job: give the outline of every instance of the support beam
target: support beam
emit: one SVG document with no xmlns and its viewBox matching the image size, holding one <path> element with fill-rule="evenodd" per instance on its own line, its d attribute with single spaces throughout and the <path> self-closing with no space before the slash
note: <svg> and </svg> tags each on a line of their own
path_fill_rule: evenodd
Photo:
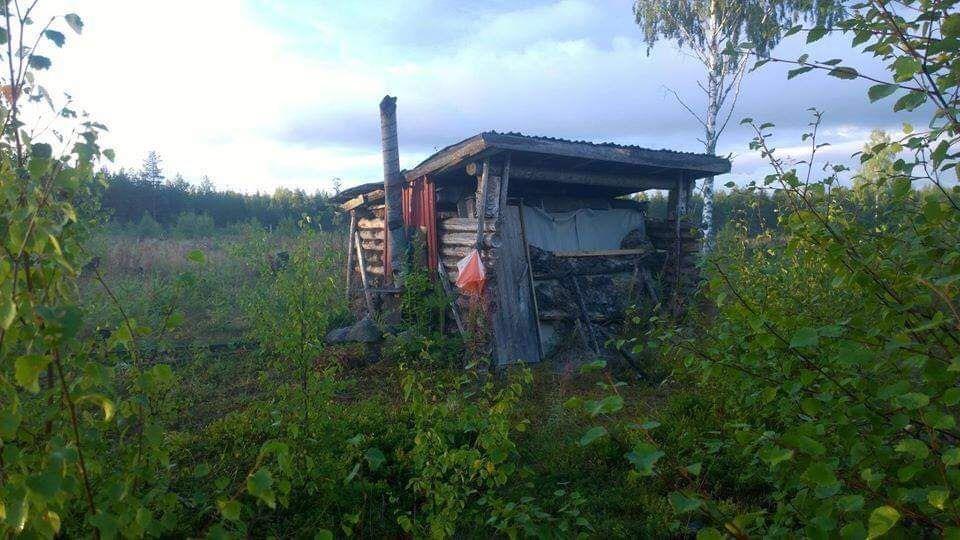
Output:
<svg viewBox="0 0 960 540">
<path fill-rule="evenodd" d="M 364 258 L 359 235 L 354 236 L 355 247 L 357 251 L 357 257 L 360 269 L 361 283 L 368 312 L 372 317 L 374 314 L 374 310 L 367 272 L 366 264 Z"/>
<path fill-rule="evenodd" d="M 357 220 L 355 211 L 351 210 L 350 213 L 350 222 L 347 240 L 347 245 L 348 249 L 347 260 L 346 292 L 348 303 L 350 299 L 352 280 L 354 251 L 356 224 Z"/>
<path fill-rule="evenodd" d="M 498 225 L 498 229 L 502 221 L 502 216 L 504 213 L 507 205 L 509 185 L 511 174 L 511 154 L 507 152 L 499 184 L 499 202 L 497 210 L 497 217 L 496 222 Z"/>
<path fill-rule="evenodd" d="M 510 171 L 511 179 L 533 182 L 551 182 L 623 189 L 625 188 L 640 191 L 651 189 L 673 189 L 678 180 L 669 173 L 665 173 L 661 176 L 642 176 L 623 174 L 594 173 L 575 170 L 567 170 L 549 169 L 513 164 Z M 482 168 L 481 163 L 473 162 L 466 166 L 466 173 L 471 176 L 477 176 Z"/>
<path fill-rule="evenodd" d="M 482 172 L 477 193 L 477 209 L 478 215 L 477 220 L 476 243 L 477 249 L 480 249 L 483 238 L 483 233 L 485 224 L 486 212 L 486 203 L 489 191 L 489 176 L 490 162 L 488 158 L 483 161 Z"/>
</svg>

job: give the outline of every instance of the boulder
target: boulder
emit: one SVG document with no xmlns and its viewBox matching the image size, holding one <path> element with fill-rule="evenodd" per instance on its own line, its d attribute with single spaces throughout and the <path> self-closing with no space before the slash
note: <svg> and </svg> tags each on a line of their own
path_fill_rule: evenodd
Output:
<svg viewBox="0 0 960 540">
<path fill-rule="evenodd" d="M 328 343 L 346 343 L 350 342 L 371 343 L 381 341 L 382 333 L 372 318 L 368 315 L 351 326 L 334 329 L 328 332 L 324 339 Z"/>
<path fill-rule="evenodd" d="M 326 342 L 331 344 L 336 343 L 344 343 L 348 341 L 347 337 L 352 327 L 343 327 L 331 330 L 326 334 L 325 339 Z"/>
<path fill-rule="evenodd" d="M 382 333 L 369 314 L 352 326 L 347 334 L 347 341 L 370 343 L 379 341 L 382 337 Z"/>
</svg>

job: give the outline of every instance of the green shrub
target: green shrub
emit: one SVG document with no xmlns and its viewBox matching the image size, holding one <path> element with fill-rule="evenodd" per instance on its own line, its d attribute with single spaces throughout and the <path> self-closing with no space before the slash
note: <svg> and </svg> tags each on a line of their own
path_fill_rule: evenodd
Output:
<svg viewBox="0 0 960 540">
<path fill-rule="evenodd" d="M 176 221 L 171 228 L 171 233 L 174 238 L 185 239 L 203 238 L 213 236 L 216 230 L 213 218 L 207 214 L 201 213 L 183 212 L 177 216 Z"/>
</svg>

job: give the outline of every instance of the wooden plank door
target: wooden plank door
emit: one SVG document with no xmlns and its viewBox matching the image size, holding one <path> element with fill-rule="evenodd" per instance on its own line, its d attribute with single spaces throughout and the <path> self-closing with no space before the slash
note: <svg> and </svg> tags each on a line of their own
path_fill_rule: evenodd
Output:
<svg viewBox="0 0 960 540">
<path fill-rule="evenodd" d="M 497 249 L 495 276 L 496 307 L 492 318 L 498 366 L 519 362 L 536 362 L 540 360 L 536 317 L 532 299 L 531 280 L 527 273 L 527 267 L 519 206 L 509 205 L 503 208 L 502 223 L 499 231 L 501 244 Z"/>
</svg>

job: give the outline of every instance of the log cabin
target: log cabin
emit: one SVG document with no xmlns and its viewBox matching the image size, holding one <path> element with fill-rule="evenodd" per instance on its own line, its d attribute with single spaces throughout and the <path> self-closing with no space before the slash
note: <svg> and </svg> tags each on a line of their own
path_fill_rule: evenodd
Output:
<svg viewBox="0 0 960 540">
<path fill-rule="evenodd" d="M 695 180 L 730 172 L 730 161 L 712 155 L 491 131 L 480 133 L 439 150 L 411 170 L 400 171 L 397 146 L 395 98 L 387 97 L 380 103 L 385 182 L 360 185 L 337 194 L 335 200 L 350 217 L 347 289 L 362 311 L 375 312 L 385 296 L 402 294 L 401 267 L 408 240 L 414 233 L 423 236 L 426 266 L 456 298 L 454 311 L 471 301 L 455 289 L 458 261 L 477 248 L 488 276 L 482 297 L 493 359 L 497 365 L 538 361 L 548 356 L 565 336 L 578 335 L 586 347 L 599 351 L 605 338 L 603 326 L 622 317 L 625 309 L 643 293 L 658 303 L 678 306 L 696 283 L 695 262 L 700 243 L 697 229 L 685 216 Z M 644 203 L 630 196 L 650 190 L 668 191 L 668 215 L 648 217 Z"/>
</svg>

